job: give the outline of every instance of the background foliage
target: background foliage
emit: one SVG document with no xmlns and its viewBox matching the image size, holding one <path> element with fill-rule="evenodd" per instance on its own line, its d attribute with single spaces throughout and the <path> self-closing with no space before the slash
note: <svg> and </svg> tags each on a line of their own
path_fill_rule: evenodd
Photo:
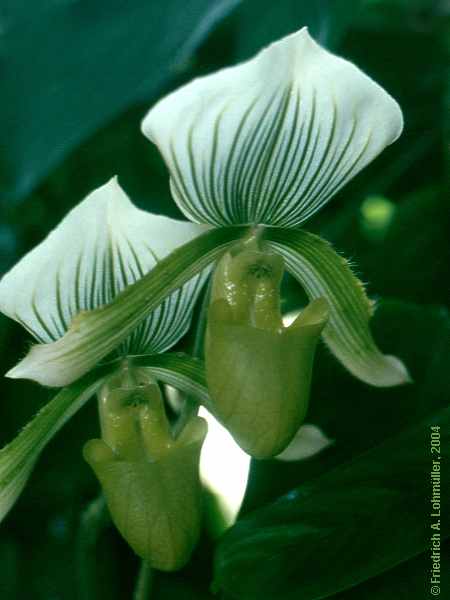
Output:
<svg viewBox="0 0 450 600">
<path fill-rule="evenodd" d="M 180 216 L 169 195 L 165 168 L 155 149 L 139 134 L 139 122 L 150 105 L 163 94 L 195 76 L 249 57 L 267 43 L 306 24 L 321 43 L 356 62 L 398 99 L 404 111 L 406 127 L 402 138 L 342 191 L 308 227 L 324 236 L 355 263 L 372 296 L 380 300 L 372 328 L 383 351 L 399 355 L 411 369 L 414 385 L 382 391 L 356 381 L 321 346 L 317 356 L 308 421 L 320 425 L 336 444 L 319 456 L 302 463 L 253 462 L 249 487 L 239 523 L 222 538 L 216 553 L 206 535 L 189 566 L 175 576 L 157 575 L 152 598 L 209 599 L 212 576 L 224 599 L 288 598 L 350 600 L 425 598 L 429 567 L 429 423 L 442 425 L 444 460 L 443 537 L 450 537 L 450 379 L 448 292 L 449 270 L 448 151 L 450 85 L 448 68 L 449 10 L 446 0 L 194 0 L 116 1 L 51 0 L 6 0 L 0 8 L 0 87 L 2 99 L 0 157 L 0 274 L 35 244 L 88 192 L 116 173 L 135 203 L 151 211 Z M 0 528 L 0 597 L 5 599 L 70 600 L 81 597 L 77 590 L 76 543 L 81 511 L 96 494 L 97 484 L 80 455 L 82 443 L 98 434 L 95 403 L 88 404 L 46 449 L 24 494 Z M 107 528 L 93 557 L 98 571 L 98 598 L 129 599 L 138 563 L 112 529 Z M 51 395 L 31 382 L 1 381 L 0 442 L 6 443 Z M 0 351 L 3 372 L 23 355 L 29 341 L 20 328 L 2 317 L 0 321 Z M 285 308 L 300 306 L 303 300 L 301 292 L 287 280 Z M 441 587 L 450 595 L 448 569 Z M 448 565 L 448 546 L 441 557 Z"/>
</svg>

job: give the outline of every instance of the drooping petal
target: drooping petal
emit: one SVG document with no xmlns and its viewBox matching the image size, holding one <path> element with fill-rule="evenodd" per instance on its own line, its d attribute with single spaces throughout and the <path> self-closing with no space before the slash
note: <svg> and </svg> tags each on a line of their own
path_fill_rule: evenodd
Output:
<svg viewBox="0 0 450 600">
<path fill-rule="evenodd" d="M 19 434 L 14 440 L 0 451 L 0 521 L 6 515 L 22 491 L 36 462 L 42 450 L 50 440 L 75 412 L 80 409 L 102 384 L 107 370 L 103 370 L 90 374 L 75 384 L 60 391 L 33 419 Z"/>
<path fill-rule="evenodd" d="M 181 210 L 194 221 L 216 225 L 233 224 L 264 224 L 286 227 L 298 226 L 324 205 L 340 188 L 400 135 L 403 123 L 400 107 L 382 88 L 351 63 L 330 53 L 318 45 L 305 28 L 267 47 L 252 60 L 193 81 L 158 102 L 147 115 L 142 124 L 143 133 L 158 146 L 170 171 L 172 193 Z"/>
<path fill-rule="evenodd" d="M 12 378 L 27 378 L 48 386 L 59 387 L 70 384 L 94 367 L 98 362 L 120 346 L 142 321 L 172 293 L 205 269 L 208 265 L 222 254 L 231 243 L 245 234 L 245 228 L 232 227 L 209 231 L 182 246 L 163 259 L 146 275 L 120 293 L 111 303 L 95 310 L 81 313 L 74 319 L 67 333 L 55 342 L 33 346 L 27 356 L 6 374 Z"/>
<path fill-rule="evenodd" d="M 130 201 L 115 178 L 90 194 L 66 216 L 44 241 L 26 255 L 0 282 L 0 310 L 20 323 L 41 342 L 52 342 L 63 336 L 75 315 L 81 311 L 93 309 L 110 302 L 118 293 L 150 271 L 158 262 L 178 246 L 205 231 L 205 227 L 156 215 L 137 209 Z M 152 312 L 137 330 L 118 349 L 119 353 L 151 351 L 156 352 L 163 351 L 175 343 L 186 331 L 189 325 L 192 308 L 203 280 L 198 276 L 186 284 Z"/>
<path fill-rule="evenodd" d="M 317 236 L 302 230 L 284 230 L 273 228 L 266 230 L 266 236 L 271 248 L 281 254 L 285 260 L 286 267 L 304 288 L 311 299 L 325 297 L 329 305 L 329 321 L 322 334 L 325 341 L 333 353 L 353 375 L 369 384 L 382 387 L 403 384 L 412 381 L 403 362 L 396 357 L 382 354 L 375 343 L 369 328 L 372 306 L 366 295 L 362 284 L 352 272 L 347 262 L 333 250 L 330 244 Z"/>
<path fill-rule="evenodd" d="M 328 438 L 319 427 L 312 424 L 304 424 L 299 429 L 296 435 L 287 448 L 281 453 L 274 458 L 284 461 L 294 461 L 306 459 L 312 457 L 331 445 L 334 442 Z"/>
</svg>

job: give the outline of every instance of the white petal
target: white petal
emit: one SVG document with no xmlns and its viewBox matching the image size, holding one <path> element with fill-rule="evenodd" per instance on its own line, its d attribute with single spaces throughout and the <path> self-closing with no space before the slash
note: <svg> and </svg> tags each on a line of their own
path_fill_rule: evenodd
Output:
<svg viewBox="0 0 450 600">
<path fill-rule="evenodd" d="M 330 440 L 317 426 L 310 424 L 304 424 L 299 429 L 295 437 L 286 449 L 275 458 L 284 461 L 295 461 L 305 459 L 313 456 L 317 454 L 327 447 L 333 444 L 333 440 Z"/>
<path fill-rule="evenodd" d="M 41 342 L 51 342 L 61 337 L 67 330 L 74 316 L 81 311 L 95 308 L 109 302 L 122 290 L 153 268 L 158 260 L 164 257 L 177 247 L 204 231 L 204 227 L 159 216 L 137 209 L 130 201 L 114 178 L 93 192 L 74 208 L 45 240 L 25 256 L 0 282 L 0 310 L 20 323 Z M 123 345 L 119 352 L 163 351 L 177 341 L 187 329 L 193 304 L 200 286 L 200 280 L 196 277 L 157 308 Z"/>
<path fill-rule="evenodd" d="M 378 85 L 351 63 L 324 50 L 309 35 L 307 29 L 303 29 L 266 48 L 250 61 L 195 80 L 161 100 L 147 115 L 142 126 L 144 134 L 158 146 L 170 170 L 172 191 L 181 210 L 195 221 L 215 224 L 264 224 L 288 227 L 297 226 L 308 218 L 330 199 L 340 188 L 400 135 L 403 123 L 402 114 L 398 104 Z"/>
</svg>

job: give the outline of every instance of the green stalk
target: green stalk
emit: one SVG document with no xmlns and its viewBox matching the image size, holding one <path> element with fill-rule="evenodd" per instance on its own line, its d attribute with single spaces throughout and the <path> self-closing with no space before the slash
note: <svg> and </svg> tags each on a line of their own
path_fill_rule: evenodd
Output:
<svg viewBox="0 0 450 600">
<path fill-rule="evenodd" d="M 142 560 L 133 596 L 133 600 L 149 600 L 151 596 L 152 587 L 153 579 L 153 572 L 148 562 L 144 560 Z"/>
</svg>

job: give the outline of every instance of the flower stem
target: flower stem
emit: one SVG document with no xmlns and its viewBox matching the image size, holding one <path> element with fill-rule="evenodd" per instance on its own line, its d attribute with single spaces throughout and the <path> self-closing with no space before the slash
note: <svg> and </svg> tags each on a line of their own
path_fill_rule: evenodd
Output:
<svg viewBox="0 0 450 600">
<path fill-rule="evenodd" d="M 133 600 L 149 600 L 150 598 L 152 588 L 153 576 L 152 570 L 148 562 L 144 560 L 142 560 L 138 576 L 134 593 Z"/>
</svg>

